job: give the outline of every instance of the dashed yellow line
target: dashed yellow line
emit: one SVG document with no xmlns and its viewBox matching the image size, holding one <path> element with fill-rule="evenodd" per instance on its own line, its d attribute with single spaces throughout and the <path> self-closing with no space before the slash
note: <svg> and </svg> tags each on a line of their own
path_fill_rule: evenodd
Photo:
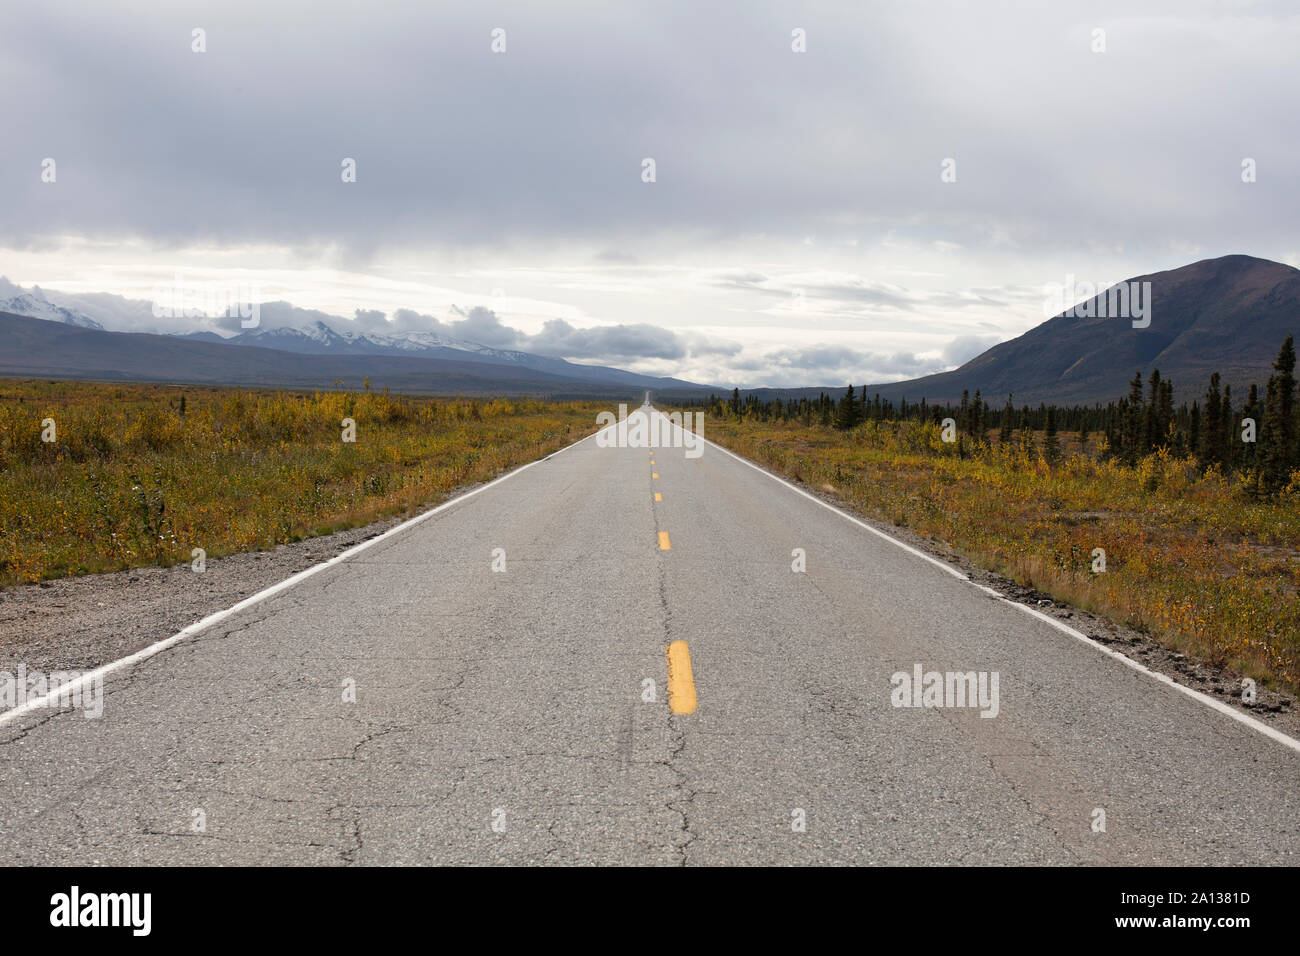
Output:
<svg viewBox="0 0 1300 956">
<path fill-rule="evenodd" d="M 694 712 L 698 705 L 689 651 L 686 641 L 678 640 L 670 643 L 666 649 L 670 713 L 676 714 L 689 714 Z"/>
<path fill-rule="evenodd" d="M 654 499 L 657 503 L 662 501 L 662 494 L 657 492 L 654 495 Z"/>
<path fill-rule="evenodd" d="M 664 551 L 671 550 L 671 545 L 668 532 L 660 531 L 658 534 L 659 549 Z"/>
</svg>

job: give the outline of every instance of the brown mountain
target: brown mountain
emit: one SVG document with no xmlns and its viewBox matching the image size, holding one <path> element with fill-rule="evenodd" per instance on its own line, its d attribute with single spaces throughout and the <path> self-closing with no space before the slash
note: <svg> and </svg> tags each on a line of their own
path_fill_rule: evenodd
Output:
<svg viewBox="0 0 1300 956">
<path fill-rule="evenodd" d="M 1300 269 L 1246 255 L 1229 255 L 1127 280 L 1151 283 L 1151 320 L 1148 328 L 1133 328 L 1131 318 L 1098 318 L 1103 292 L 1090 300 L 1093 317 L 1060 314 L 1014 339 L 995 346 L 955 370 L 903 382 L 868 386 L 868 392 L 896 402 L 903 396 L 910 402 L 958 402 L 964 389 L 997 406 L 1012 392 L 1017 405 L 1106 403 L 1126 395 L 1135 371 L 1159 368 L 1162 378 L 1172 379 L 1177 402 L 1201 398 L 1214 371 L 1243 399 L 1251 383 L 1264 387 L 1281 344 L 1288 334 L 1300 335 Z M 838 397 L 843 384 L 823 390 Z"/>
<path fill-rule="evenodd" d="M 1241 395 L 1253 381 L 1263 387 L 1283 339 L 1300 331 L 1300 271 L 1287 265 L 1243 255 L 1230 255 L 1128 280 L 1151 283 L 1150 327 L 1133 329 L 1131 319 L 1059 315 L 1012 340 L 995 346 L 953 371 L 916 380 L 900 391 L 912 399 L 959 400 L 963 389 L 978 390 L 993 404 L 1014 392 L 1018 404 L 1044 402 L 1060 404 L 1103 403 L 1123 396 L 1136 370 L 1160 369 L 1162 377 L 1173 380 L 1178 400 L 1201 396 L 1215 370 Z M 1091 302 L 1094 316 L 1100 311 L 1101 292 Z"/>
</svg>

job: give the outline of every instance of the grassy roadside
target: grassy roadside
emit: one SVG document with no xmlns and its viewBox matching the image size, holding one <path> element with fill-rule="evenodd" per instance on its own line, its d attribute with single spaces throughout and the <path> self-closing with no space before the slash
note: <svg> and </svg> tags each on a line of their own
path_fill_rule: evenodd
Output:
<svg viewBox="0 0 1300 956">
<path fill-rule="evenodd" d="M 0 384 L 0 584 L 28 583 L 54 577 L 190 561 L 193 548 L 202 548 L 209 557 L 258 549 L 363 524 L 436 502 L 458 487 L 486 479 L 555 450 L 595 430 L 596 403 L 523 400 L 447 400 L 363 392 L 293 393 L 210 388 L 3 380 Z M 355 442 L 343 441 L 344 418 L 355 421 Z"/>
<path fill-rule="evenodd" d="M 962 457 L 940 439 L 938 426 L 916 422 L 869 422 L 848 431 L 789 422 L 709 420 L 706 437 L 779 473 L 836 495 L 858 512 L 949 544 L 970 561 L 1026 586 L 1146 632 L 1174 648 L 1235 669 L 1279 690 L 1300 691 L 1300 500 L 1294 495 L 1261 502 L 1213 470 L 1203 475 L 1193 461 L 1158 452 L 1130 467 L 1084 454 L 1063 434 L 1064 459 L 1050 466 L 1034 446 L 982 444 Z M 1092 571 L 1097 547 L 1105 551 L 1105 573 Z"/>
</svg>

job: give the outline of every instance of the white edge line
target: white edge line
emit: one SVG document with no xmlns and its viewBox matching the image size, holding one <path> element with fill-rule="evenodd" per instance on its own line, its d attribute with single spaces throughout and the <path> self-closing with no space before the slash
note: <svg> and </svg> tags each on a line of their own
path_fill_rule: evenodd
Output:
<svg viewBox="0 0 1300 956">
<path fill-rule="evenodd" d="M 1010 605 L 1037 618 L 1136 671 L 1162 683 L 1231 718 L 1300 754 L 1300 741 L 1223 702 L 1182 684 L 1163 674 L 1150 669 L 1129 657 L 1096 641 L 1079 631 L 1031 607 L 1010 599 L 993 589 L 980 584 L 943 562 L 862 521 L 848 513 L 796 486 L 759 465 L 707 439 L 702 439 L 708 445 L 765 475 L 794 492 L 807 498 L 915 556 L 919 557 L 947 572 L 965 583 L 972 585 L 997 600 Z"/>
<path fill-rule="evenodd" d="M 1009 600 L 998 593 L 999 599 L 1045 622 L 1133 669 L 1177 690 L 1223 714 L 1232 718 L 1295 751 L 1300 753 L 1300 741 L 1278 730 L 1247 714 L 1242 713 L 1224 702 L 1184 685 L 1161 673 L 1150 669 L 1129 657 L 1096 641 L 1084 634 L 1029 606 Z"/>
<path fill-rule="evenodd" d="M 614 426 L 608 426 L 542 457 L 527 463 L 482 485 L 411 518 L 376 536 L 360 543 L 323 562 L 316 564 L 258 592 L 223 610 L 212 613 L 171 636 L 156 642 L 130 655 L 84 673 L 79 677 L 40 697 L 0 713 L 0 726 L 36 710 L 47 708 L 52 699 L 77 694 L 83 687 L 118 670 L 135 665 L 220 622 L 295 585 L 325 569 L 347 560 L 376 545 L 530 468 L 583 443 Z M 62 713 L 69 708 L 60 706 L 49 709 Z"/>
</svg>

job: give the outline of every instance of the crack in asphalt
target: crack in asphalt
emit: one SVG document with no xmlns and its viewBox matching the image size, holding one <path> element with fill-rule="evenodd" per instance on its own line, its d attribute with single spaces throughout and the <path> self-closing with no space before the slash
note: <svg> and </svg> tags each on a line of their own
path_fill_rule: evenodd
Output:
<svg viewBox="0 0 1300 956">
<path fill-rule="evenodd" d="M 676 764 L 686 748 L 685 716 L 675 716 L 669 711 L 667 720 L 671 743 L 666 759 L 654 762 L 664 765 L 677 780 L 669 789 L 674 793 L 664 804 L 667 809 L 681 817 L 680 832 L 686 839 L 674 839 L 673 846 L 680 858 L 679 866 L 687 865 L 689 848 L 697 839 L 688 810 L 696 795 L 696 791 L 688 784 L 688 774 Z M 674 640 L 672 614 L 668 597 L 666 565 L 660 551 L 657 566 L 657 587 L 663 627 L 665 649 Z M 657 513 L 654 526 L 659 530 Z"/>
</svg>

